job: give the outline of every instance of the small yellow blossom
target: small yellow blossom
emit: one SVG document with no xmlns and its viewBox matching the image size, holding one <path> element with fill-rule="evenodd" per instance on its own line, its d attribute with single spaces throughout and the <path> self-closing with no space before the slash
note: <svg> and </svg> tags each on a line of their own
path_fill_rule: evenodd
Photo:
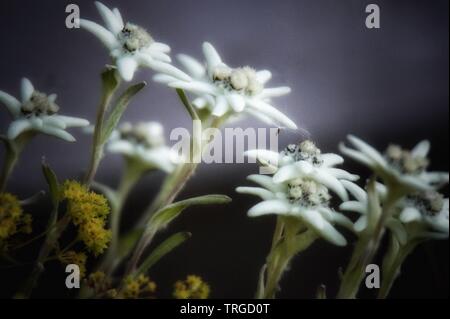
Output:
<svg viewBox="0 0 450 319">
<path fill-rule="evenodd" d="M 185 281 L 178 281 L 175 283 L 173 295 L 175 299 L 207 299 L 210 293 L 210 288 L 208 284 L 203 281 L 201 277 L 193 275 L 188 275 Z"/>
<path fill-rule="evenodd" d="M 154 294 L 156 290 L 157 286 L 155 282 L 151 281 L 149 277 L 141 275 L 136 278 L 128 277 L 125 281 L 124 287 L 121 293 L 120 297 L 127 299 L 148 298 L 154 298 Z"/>
<path fill-rule="evenodd" d="M 93 289 L 95 298 L 104 298 L 109 299 L 117 297 L 117 290 L 112 287 L 111 278 L 107 277 L 105 273 L 101 271 L 97 271 L 90 274 L 86 281 L 87 285 L 92 289 Z"/>
<path fill-rule="evenodd" d="M 94 255 L 98 255 L 104 252 L 108 245 L 111 239 L 111 231 L 106 229 L 106 219 L 110 211 L 107 200 L 104 196 L 91 191 L 85 186 L 76 181 L 66 181 L 63 185 L 61 191 L 61 199 L 67 201 L 67 211 L 70 215 L 74 224 L 79 227 L 78 237 L 84 242 L 86 246 Z"/>
<path fill-rule="evenodd" d="M 0 240 L 5 240 L 19 232 L 27 233 L 31 233 L 32 229 L 31 225 L 32 221 L 32 217 L 28 214 L 24 214 L 19 201 L 14 195 L 7 193 L 0 193 Z"/>
<path fill-rule="evenodd" d="M 83 279 L 86 273 L 86 266 L 87 256 L 86 254 L 82 252 L 77 252 L 72 250 L 63 253 L 58 256 L 58 259 L 63 263 L 67 265 L 68 264 L 75 264 L 79 266 L 80 271 L 80 275 Z"/>
</svg>

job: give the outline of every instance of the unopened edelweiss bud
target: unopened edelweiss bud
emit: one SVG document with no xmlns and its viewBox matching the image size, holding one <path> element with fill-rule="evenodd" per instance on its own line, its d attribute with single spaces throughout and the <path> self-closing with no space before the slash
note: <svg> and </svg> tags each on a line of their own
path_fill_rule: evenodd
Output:
<svg viewBox="0 0 450 319">
<path fill-rule="evenodd" d="M 213 80 L 216 81 L 228 81 L 232 73 L 232 69 L 226 66 L 219 66 L 217 67 L 216 67 L 213 73 Z"/>
<path fill-rule="evenodd" d="M 314 165 L 321 165 L 324 161 L 320 158 L 321 154 L 321 150 L 316 147 L 315 143 L 310 140 L 306 140 L 297 145 L 293 144 L 287 146 L 283 152 L 283 154 L 290 156 L 296 161 L 308 161 Z"/>
<path fill-rule="evenodd" d="M 33 114 L 37 115 L 41 114 L 50 115 L 57 113 L 59 111 L 59 107 L 54 101 L 56 96 L 52 95 L 48 96 L 45 94 L 35 90 L 32 94 L 29 100 L 25 101 L 21 107 L 21 112 L 25 115 Z"/>
<path fill-rule="evenodd" d="M 288 183 L 288 197 L 291 202 L 295 202 L 306 207 L 314 207 L 322 205 L 328 205 L 329 201 L 332 198 L 329 194 L 328 189 L 322 185 L 311 179 L 303 178 L 298 178 Z"/>
<path fill-rule="evenodd" d="M 242 69 L 236 69 L 232 71 L 232 72 L 230 80 L 231 86 L 236 90 L 243 90 L 247 88 L 249 82 L 247 76 L 246 72 Z"/>
</svg>

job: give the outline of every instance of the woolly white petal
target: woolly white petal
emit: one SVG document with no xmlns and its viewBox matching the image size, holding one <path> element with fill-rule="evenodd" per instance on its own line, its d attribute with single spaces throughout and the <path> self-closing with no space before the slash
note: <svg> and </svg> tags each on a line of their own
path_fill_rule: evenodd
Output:
<svg viewBox="0 0 450 319">
<path fill-rule="evenodd" d="M 228 101 L 228 102 L 234 110 L 236 112 L 242 112 L 244 109 L 246 104 L 245 100 L 241 95 L 237 94 L 230 94 L 226 97 Z"/>
<path fill-rule="evenodd" d="M 415 157 L 425 157 L 428 155 L 430 148 L 430 142 L 427 140 L 423 140 L 416 145 L 411 152 L 411 154 Z"/>
<path fill-rule="evenodd" d="M 149 48 L 152 50 L 160 51 L 164 53 L 169 53 L 171 50 L 170 46 L 169 46 L 166 44 L 159 42 L 152 42 L 154 43 L 150 44 Z"/>
<path fill-rule="evenodd" d="M 257 149 L 253 150 L 249 150 L 245 152 L 244 151 L 244 155 L 250 158 L 255 159 L 265 164 L 270 164 L 276 166 L 277 166 L 280 159 L 280 154 L 277 152 L 269 150 L 260 149 Z"/>
<path fill-rule="evenodd" d="M 44 126 L 39 129 L 40 133 L 41 132 L 48 135 L 54 136 L 58 138 L 62 139 L 69 142 L 74 142 L 75 140 L 75 138 L 70 134 L 64 130 L 49 126 Z"/>
<path fill-rule="evenodd" d="M 177 88 L 181 89 L 198 94 L 215 94 L 215 90 L 214 86 L 204 82 L 195 81 L 191 82 L 177 81 L 168 84 L 169 87 Z"/>
<path fill-rule="evenodd" d="M 20 119 L 13 121 L 9 126 L 7 135 L 10 140 L 12 140 L 24 132 L 31 129 L 32 128 L 32 124 L 26 119 Z"/>
<path fill-rule="evenodd" d="M 138 67 L 138 63 L 137 63 L 136 59 L 130 56 L 124 56 L 120 58 L 116 62 L 119 73 L 124 80 L 127 81 L 131 81 L 133 78 L 136 71 Z"/>
<path fill-rule="evenodd" d="M 31 82 L 28 78 L 22 78 L 21 83 L 21 98 L 23 103 L 29 100 L 31 97 L 35 89 L 34 88 Z"/>
<path fill-rule="evenodd" d="M 342 169 L 332 168 L 326 168 L 323 170 L 332 175 L 338 179 L 345 180 L 353 181 L 357 181 L 359 178 L 359 176 L 354 174 L 352 174 Z"/>
<path fill-rule="evenodd" d="M 263 90 L 259 95 L 260 98 L 262 99 L 276 97 L 282 96 L 290 93 L 291 92 L 291 88 L 289 87 L 278 87 L 276 88 L 269 88 L 263 89 Z"/>
<path fill-rule="evenodd" d="M 368 220 L 367 215 L 363 215 L 355 222 L 354 227 L 355 232 L 361 233 L 368 225 Z"/>
<path fill-rule="evenodd" d="M 3 91 L 0 91 L 0 103 L 3 103 L 7 108 L 10 114 L 14 117 L 18 116 L 20 112 L 21 104 L 16 98 Z"/>
<path fill-rule="evenodd" d="M 273 177 L 274 182 L 276 183 L 280 183 L 294 179 L 298 177 L 299 177 L 299 171 L 296 165 L 292 164 L 291 165 L 287 165 L 280 168 L 278 170 Z"/>
<path fill-rule="evenodd" d="M 66 129 L 67 127 L 65 122 L 57 116 L 42 116 L 41 118 L 43 122 L 43 125 L 53 126 L 60 129 Z"/>
<path fill-rule="evenodd" d="M 341 203 L 339 207 L 340 210 L 355 212 L 362 214 L 365 214 L 367 211 L 367 205 L 363 203 L 356 201 L 347 201 L 342 203 Z"/>
<path fill-rule="evenodd" d="M 413 207 L 407 207 L 402 210 L 402 211 L 399 218 L 404 223 L 408 223 L 416 221 L 421 220 L 422 216 L 419 210 Z"/>
<path fill-rule="evenodd" d="M 90 32 L 95 36 L 110 50 L 111 50 L 118 45 L 118 42 L 115 36 L 115 35 L 105 28 L 98 24 L 88 20 L 82 19 L 80 19 L 80 26 Z"/>
<path fill-rule="evenodd" d="M 142 159 L 149 164 L 153 165 L 158 168 L 168 173 L 172 172 L 174 168 L 174 164 L 171 160 L 171 158 L 170 149 L 169 149 L 165 147 L 161 147 L 156 149 L 150 150 L 142 154 Z"/>
<path fill-rule="evenodd" d="M 55 117 L 64 122 L 67 127 L 85 127 L 89 125 L 89 121 L 81 118 L 58 115 L 57 115 L 52 116 Z"/>
<path fill-rule="evenodd" d="M 303 221 L 313 228 L 315 231 L 325 239 L 338 246 L 345 246 L 347 243 L 346 239 L 327 221 L 323 218 L 321 214 L 316 211 L 311 210 L 301 211 L 301 214 Z"/>
<path fill-rule="evenodd" d="M 348 139 L 354 146 L 373 160 L 374 162 L 383 167 L 386 166 L 386 161 L 378 151 L 374 148 L 362 140 L 352 135 L 348 135 Z"/>
<path fill-rule="evenodd" d="M 291 207 L 287 202 L 280 200 L 268 200 L 260 203 L 254 206 L 249 210 L 248 215 L 248 216 L 253 217 L 264 215 L 273 214 L 289 214 L 291 211 Z"/>
<path fill-rule="evenodd" d="M 332 153 L 325 153 L 327 154 L 323 154 L 320 156 L 323 161 L 323 165 L 327 167 L 329 167 L 341 164 L 344 162 L 344 159 L 340 156 L 336 154 Z"/>
<path fill-rule="evenodd" d="M 262 199 L 265 200 L 269 200 L 274 198 L 274 194 L 266 189 L 258 187 L 237 187 L 236 190 L 236 192 L 244 194 L 248 194 L 258 196 Z"/>
<path fill-rule="evenodd" d="M 166 74 L 162 74 L 160 73 L 155 75 L 154 74 L 153 79 L 154 81 L 159 83 L 168 84 L 172 82 L 176 82 L 179 81 L 178 79 L 172 76 Z"/>
<path fill-rule="evenodd" d="M 310 176 L 318 182 L 323 184 L 327 187 L 333 191 L 340 197 L 342 201 L 347 201 L 348 199 L 348 195 L 346 190 L 342 184 L 334 177 L 328 174 L 326 174 L 319 170 L 316 170 L 312 176 Z"/>
<path fill-rule="evenodd" d="M 270 71 L 266 70 L 261 70 L 256 73 L 257 80 L 263 84 L 264 84 L 269 81 L 272 77 L 272 75 Z"/>
<path fill-rule="evenodd" d="M 214 68 L 222 64 L 222 60 L 220 56 L 214 47 L 209 43 L 204 41 L 203 46 L 203 53 L 207 62 L 209 72 L 212 72 Z"/>
<path fill-rule="evenodd" d="M 340 152 L 358 162 L 369 167 L 373 167 L 375 164 L 367 155 L 361 152 L 357 151 L 354 150 L 347 147 L 342 143 L 341 144 L 340 142 L 339 147 Z"/>
<path fill-rule="evenodd" d="M 203 97 L 199 97 L 192 101 L 192 104 L 199 109 L 203 109 L 204 108 L 208 105 L 208 101 L 204 98 Z"/>
<path fill-rule="evenodd" d="M 168 75 L 172 76 L 183 81 L 188 81 L 188 82 L 192 80 L 190 76 L 185 73 L 172 65 L 164 62 L 154 60 L 152 57 L 146 54 L 138 54 L 139 59 L 141 63 L 142 64 L 149 67 L 158 72 L 164 73 Z"/>
<path fill-rule="evenodd" d="M 116 14 L 103 4 L 100 2 L 96 1 L 95 4 L 98 10 L 108 29 L 115 35 L 117 35 L 123 29 L 124 25 L 123 26 L 123 21 L 116 16 Z"/>
<path fill-rule="evenodd" d="M 283 189 L 282 185 L 274 183 L 272 177 L 266 175 L 262 175 L 254 174 L 253 175 L 249 175 L 247 178 L 248 180 L 258 184 L 263 187 L 273 192 L 279 192 Z"/>
<path fill-rule="evenodd" d="M 353 196 L 358 201 L 363 203 L 367 202 L 367 193 L 360 187 L 356 184 L 352 182 L 344 180 L 341 181 L 341 182 L 344 186 Z"/>
<path fill-rule="evenodd" d="M 30 123 L 31 123 L 33 128 L 36 129 L 40 129 L 43 125 L 44 124 L 42 119 L 40 117 L 34 116 L 30 118 L 29 119 Z"/>
<path fill-rule="evenodd" d="M 220 117 L 227 113 L 229 109 L 227 100 L 225 98 L 223 95 L 219 95 L 216 99 L 216 103 L 213 110 L 212 114 L 215 116 Z"/>
<path fill-rule="evenodd" d="M 120 24 L 123 25 L 124 25 L 124 21 L 120 12 L 118 8 L 115 8 L 112 10 Z"/>
<path fill-rule="evenodd" d="M 153 59 L 168 63 L 171 63 L 172 61 L 172 60 L 168 54 L 162 52 L 157 50 L 153 50 L 149 48 L 145 49 L 142 52 L 151 56 L 152 56 Z"/>
<path fill-rule="evenodd" d="M 449 173 L 447 172 L 427 172 L 423 174 L 424 179 L 429 183 L 438 188 L 439 188 L 449 183 Z"/>
<path fill-rule="evenodd" d="M 291 129 L 297 129 L 297 125 L 290 119 L 284 114 L 271 105 L 260 100 L 256 99 L 249 99 L 248 103 L 258 111 L 259 111 L 272 118 L 276 121 L 283 125 Z"/>
<path fill-rule="evenodd" d="M 204 67 L 200 62 L 193 58 L 187 55 L 183 54 L 179 54 L 177 57 L 180 62 L 187 71 L 191 76 L 197 79 L 199 79 L 205 76 L 206 72 L 205 68 Z"/>
<path fill-rule="evenodd" d="M 117 140 L 119 141 L 110 142 L 107 147 L 108 151 L 112 153 L 119 153 L 132 156 L 135 152 L 135 146 L 130 143 L 130 142 L 122 140 Z"/>
</svg>

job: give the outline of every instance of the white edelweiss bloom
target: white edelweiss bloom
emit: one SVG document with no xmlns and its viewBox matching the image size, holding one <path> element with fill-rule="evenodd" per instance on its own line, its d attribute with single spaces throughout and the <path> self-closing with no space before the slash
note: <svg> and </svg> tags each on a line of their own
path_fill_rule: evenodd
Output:
<svg viewBox="0 0 450 319">
<path fill-rule="evenodd" d="M 348 195 L 346 189 L 342 184 L 342 180 L 356 181 L 359 177 L 357 175 L 351 174 L 344 170 L 333 167 L 343 163 L 343 158 L 336 154 L 330 153 L 322 154 L 320 149 L 309 139 L 297 145 L 292 144 L 280 153 L 267 150 L 251 150 L 246 152 L 247 157 L 258 159 L 264 165 L 274 168 L 276 172 L 273 177 L 275 183 L 289 182 L 300 177 L 306 177 L 312 179 L 328 188 L 337 194 L 344 201 L 348 200 Z"/>
<path fill-rule="evenodd" d="M 339 246 L 345 246 L 347 242 L 345 238 L 335 229 L 334 224 L 340 225 L 352 230 L 353 225 L 350 219 L 330 208 L 329 203 L 331 197 L 326 187 L 309 178 L 299 178 L 288 183 L 275 183 L 272 177 L 265 175 L 250 175 L 247 179 L 260 185 L 262 187 L 237 187 L 236 192 L 259 196 L 263 201 L 252 207 L 247 214 L 251 217 L 254 217 L 271 214 L 295 217 L 301 220 L 304 225 L 314 231 L 320 236 L 332 243 Z"/>
<path fill-rule="evenodd" d="M 435 191 L 428 191 L 408 196 L 402 201 L 398 217 L 401 222 L 405 224 L 406 229 L 409 235 L 414 238 L 421 238 L 444 239 L 449 237 L 449 198 L 446 198 L 441 194 Z"/>
<path fill-rule="evenodd" d="M 343 185 L 355 199 L 343 202 L 339 207 L 340 210 L 357 213 L 361 215 L 354 224 L 354 231 L 357 233 L 361 233 L 368 227 L 370 210 L 369 197 L 367 192 L 356 184 L 349 181 L 342 181 Z M 396 237 L 399 242 L 403 245 L 407 242 L 408 236 L 404 227 L 397 217 L 396 219 L 395 214 L 386 220 L 386 226 Z M 386 199 L 387 189 L 382 183 L 375 183 L 375 189 L 381 203 Z"/>
<path fill-rule="evenodd" d="M 200 109 L 208 108 L 214 116 L 220 117 L 226 114 L 239 115 L 243 113 L 252 115 L 269 124 L 281 125 L 293 129 L 297 128 L 296 124 L 288 117 L 272 105 L 270 99 L 290 93 L 291 89 L 287 87 L 265 88 L 266 83 L 271 79 L 271 73 L 267 70 L 257 71 L 249 67 L 232 68 L 224 63 L 215 48 L 210 43 L 204 42 L 203 47 L 203 52 L 206 60 L 204 64 L 187 55 L 179 55 L 178 59 L 189 75 L 190 80 L 166 72 L 162 72 L 154 77 L 154 81 L 164 83 L 171 87 L 186 90 L 199 96 L 193 102 L 194 106 Z"/>
<path fill-rule="evenodd" d="M 425 140 L 419 143 L 410 151 L 403 149 L 396 145 L 390 145 L 384 154 L 380 153 L 374 148 L 355 136 L 349 135 L 348 139 L 355 149 L 348 148 L 342 142 L 340 145 L 340 151 L 351 158 L 370 168 L 375 172 L 388 184 L 396 184 L 401 186 L 410 191 L 422 191 L 435 189 L 447 184 L 449 180 L 449 176 L 448 172 L 428 172 L 426 169 L 429 163 L 427 156 L 430 148 L 430 142 Z"/>
<path fill-rule="evenodd" d="M 122 154 L 126 157 L 137 161 L 150 169 L 156 168 L 168 173 L 172 172 L 180 161 L 179 155 L 165 144 L 163 125 L 156 122 L 143 122 L 136 125 L 129 123 L 122 124 L 118 129 L 114 131 L 108 143 L 107 148 L 109 152 Z"/>
<path fill-rule="evenodd" d="M 117 7 L 111 10 L 100 2 L 95 2 L 97 8 L 105 24 L 106 28 L 98 24 L 88 20 L 80 19 L 80 26 L 95 35 L 107 48 L 116 65 L 120 75 L 126 81 L 131 81 L 135 73 L 139 66 L 149 67 L 158 72 L 163 72 L 187 80 L 191 80 L 188 76 L 181 72 L 170 64 L 171 60 L 169 55 L 170 51 L 170 47 L 164 43 L 156 42 L 146 30 L 134 24 L 124 21 Z"/>
<path fill-rule="evenodd" d="M 0 91 L 0 102 L 4 104 L 14 119 L 10 125 L 7 133 L 8 139 L 13 140 L 23 133 L 27 132 L 42 133 L 54 136 L 70 142 L 76 141 L 74 137 L 65 130 L 70 127 L 83 127 L 89 125 L 88 121 L 80 118 L 58 115 L 59 107 L 55 102 L 56 98 L 56 94 L 47 95 L 34 89 L 33 85 L 27 78 L 23 78 L 21 82 L 21 101 L 5 92 Z"/>
</svg>

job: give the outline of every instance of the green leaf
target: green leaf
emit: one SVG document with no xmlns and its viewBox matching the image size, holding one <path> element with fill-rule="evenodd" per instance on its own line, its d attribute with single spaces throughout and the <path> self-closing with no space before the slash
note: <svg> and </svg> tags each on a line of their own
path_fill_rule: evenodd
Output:
<svg viewBox="0 0 450 319">
<path fill-rule="evenodd" d="M 222 195 L 205 195 L 184 200 L 177 202 L 167 206 L 156 212 L 150 220 L 148 225 L 153 228 L 158 229 L 164 228 L 166 226 L 177 217 L 185 209 L 191 206 L 196 205 L 226 204 L 232 200 L 228 196 Z"/>
<path fill-rule="evenodd" d="M 141 229 L 137 229 L 132 231 L 127 232 L 124 236 L 121 236 L 121 238 L 119 242 L 118 253 L 117 259 L 123 259 L 129 254 L 132 249 L 136 244 L 136 243 L 142 235 L 143 234 L 143 230 Z"/>
<path fill-rule="evenodd" d="M 123 114 L 130 102 L 133 97 L 146 86 L 146 82 L 142 82 L 128 87 L 127 89 L 119 98 L 110 113 L 108 118 L 105 123 L 103 130 L 101 134 L 101 143 L 103 144 L 107 141 L 119 122 Z"/>
<path fill-rule="evenodd" d="M 119 84 L 118 74 L 117 76 L 116 68 L 112 66 L 108 66 L 101 72 L 102 86 L 103 98 L 107 98 L 106 97 L 111 95 L 111 93 L 115 91 L 115 90 Z"/>
<path fill-rule="evenodd" d="M 167 239 L 156 248 L 144 261 L 138 269 L 134 275 L 136 276 L 147 273 L 149 269 L 159 261 L 163 257 L 169 253 L 174 249 L 180 245 L 189 238 L 191 237 L 191 233 L 187 232 L 180 232 L 173 235 Z"/>
<path fill-rule="evenodd" d="M 55 173 L 54 172 L 45 161 L 43 158 L 42 163 L 42 168 L 44 176 L 49 187 L 49 190 L 53 206 L 57 208 L 59 201 L 59 189 L 60 189 L 57 177 Z"/>
</svg>

